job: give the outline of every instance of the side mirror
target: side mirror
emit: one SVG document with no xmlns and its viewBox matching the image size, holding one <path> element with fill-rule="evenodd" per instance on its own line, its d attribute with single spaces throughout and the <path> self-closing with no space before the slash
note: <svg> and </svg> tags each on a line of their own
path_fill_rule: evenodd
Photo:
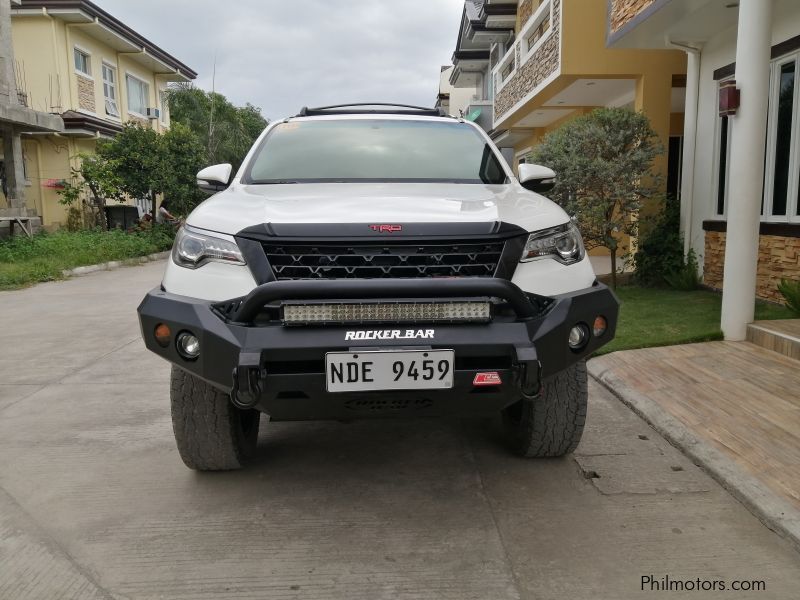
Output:
<svg viewBox="0 0 800 600">
<path fill-rule="evenodd" d="M 232 172 L 232 165 L 227 163 L 210 166 L 203 169 L 197 173 L 197 184 L 200 189 L 211 194 L 221 191 L 227 188 L 229 184 Z"/>
<path fill-rule="evenodd" d="M 551 169 L 540 165 L 532 164 L 520 164 L 518 168 L 520 184 L 525 188 L 536 193 L 544 193 L 552 190 L 555 184 L 556 173 Z"/>
</svg>

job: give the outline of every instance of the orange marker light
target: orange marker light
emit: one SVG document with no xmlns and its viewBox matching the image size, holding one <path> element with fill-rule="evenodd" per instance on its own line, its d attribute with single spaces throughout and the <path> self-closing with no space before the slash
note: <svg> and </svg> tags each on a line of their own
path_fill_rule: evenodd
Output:
<svg viewBox="0 0 800 600">
<path fill-rule="evenodd" d="M 157 325 L 154 331 L 154 336 L 156 340 L 159 345 L 165 348 L 170 345 L 171 339 L 171 331 L 169 327 L 165 324 L 162 323 Z"/>
<path fill-rule="evenodd" d="M 607 321 L 603 316 L 599 316 L 594 320 L 593 329 L 593 333 L 595 337 L 600 337 L 606 332 L 607 328 Z"/>
</svg>

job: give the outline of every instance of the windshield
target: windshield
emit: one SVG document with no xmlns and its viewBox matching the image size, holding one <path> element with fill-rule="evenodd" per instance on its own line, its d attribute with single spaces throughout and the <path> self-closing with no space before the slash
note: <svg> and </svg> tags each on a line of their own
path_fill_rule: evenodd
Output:
<svg viewBox="0 0 800 600">
<path fill-rule="evenodd" d="M 344 119 L 338 120 L 294 121 L 279 124 L 273 128 L 258 148 L 246 171 L 243 181 L 250 184 L 337 182 L 432 182 L 502 184 L 508 181 L 499 161 L 489 145 L 471 125 L 454 121 L 393 120 L 388 119 Z"/>
</svg>

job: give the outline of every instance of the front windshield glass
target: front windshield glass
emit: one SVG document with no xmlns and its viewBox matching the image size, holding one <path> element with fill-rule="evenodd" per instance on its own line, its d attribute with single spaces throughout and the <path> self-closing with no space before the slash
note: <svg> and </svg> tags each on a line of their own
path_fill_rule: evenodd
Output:
<svg viewBox="0 0 800 600">
<path fill-rule="evenodd" d="M 475 184 L 504 184 L 507 179 L 499 160 L 488 144 L 472 126 L 461 122 L 388 119 L 337 119 L 333 120 L 291 121 L 277 125 L 262 142 L 247 169 L 243 181 L 250 184 L 334 182 L 441 182 Z"/>
</svg>

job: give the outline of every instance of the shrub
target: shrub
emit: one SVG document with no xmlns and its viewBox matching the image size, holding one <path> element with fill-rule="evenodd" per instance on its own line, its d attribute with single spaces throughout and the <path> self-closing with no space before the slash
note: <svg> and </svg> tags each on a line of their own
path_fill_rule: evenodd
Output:
<svg viewBox="0 0 800 600">
<path fill-rule="evenodd" d="M 73 232 L 64 231 L 37 234 L 32 238 L 17 236 L 8 240 L 0 241 L 0 289 L 17 287 L 34 283 L 62 278 L 62 271 L 76 267 L 137 257 L 169 249 L 174 237 L 174 229 L 165 225 L 158 225 L 153 228 L 136 232 L 89 230 Z"/>
<path fill-rule="evenodd" d="M 800 280 L 796 281 L 783 278 L 778 286 L 778 290 L 783 296 L 786 302 L 786 306 L 792 311 L 798 315 L 800 315 Z"/>
<path fill-rule="evenodd" d="M 686 256 L 685 261 L 681 260 L 681 266 L 665 275 L 664 278 L 671 288 L 678 290 L 687 291 L 696 290 L 700 284 L 699 267 L 694 249 L 690 249 Z"/>
<path fill-rule="evenodd" d="M 640 228 L 643 233 L 640 239 L 638 250 L 634 255 L 635 277 L 639 284 L 647 286 L 655 286 L 662 285 L 666 282 L 665 275 L 681 270 L 684 266 L 683 241 L 680 234 L 680 203 L 675 197 L 667 196 L 658 214 L 643 220 Z"/>
<path fill-rule="evenodd" d="M 636 218 L 645 200 L 657 197 L 660 187 L 660 177 L 654 169 L 654 159 L 663 153 L 663 148 L 646 115 L 621 108 L 600 108 L 589 114 L 574 119 L 546 135 L 531 157 L 534 162 L 553 168 L 557 174 L 556 183 L 550 197 L 564 208 L 568 214 L 576 218 L 588 250 L 600 247 L 608 249 L 610 255 L 612 287 L 616 287 L 617 261 L 622 254 L 621 242 L 625 236 L 634 236 L 637 232 Z"/>
</svg>

